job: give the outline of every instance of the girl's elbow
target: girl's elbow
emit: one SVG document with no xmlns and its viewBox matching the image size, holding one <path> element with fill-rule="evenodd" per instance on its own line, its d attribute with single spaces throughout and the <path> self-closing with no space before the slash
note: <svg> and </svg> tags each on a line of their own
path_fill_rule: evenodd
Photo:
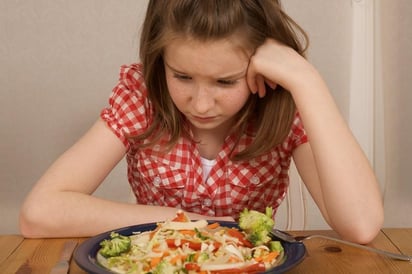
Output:
<svg viewBox="0 0 412 274">
<path fill-rule="evenodd" d="M 380 231 L 383 225 L 383 214 L 379 214 L 379 216 L 375 216 L 372 220 L 363 220 L 352 226 L 348 228 L 346 236 L 347 240 L 357 243 L 362 244 L 367 244 L 371 242 L 376 238 Z"/>
<path fill-rule="evenodd" d="M 35 208 L 31 207 L 23 206 L 19 214 L 19 228 L 21 235 L 27 238 L 36 238 L 43 237 L 47 234 L 44 228 L 47 221 L 48 220 L 44 219 L 46 215 L 38 212 Z"/>
<path fill-rule="evenodd" d="M 31 221 L 30 222 L 30 217 L 29 217 L 27 212 L 23 210 L 21 210 L 19 216 L 19 229 L 22 236 L 26 238 L 34 238 L 33 227 L 34 227 Z"/>
<path fill-rule="evenodd" d="M 373 241 L 379 233 L 380 231 L 380 227 L 376 226 L 377 227 L 373 227 L 364 229 L 359 229 L 359 230 L 352 233 L 351 237 L 352 237 L 351 241 L 360 244 L 367 244 Z"/>
<path fill-rule="evenodd" d="M 20 217 L 19 222 L 19 226 L 20 234 L 25 238 L 36 238 L 36 234 L 33 231 L 33 226 L 28 223 L 24 218 Z"/>
</svg>

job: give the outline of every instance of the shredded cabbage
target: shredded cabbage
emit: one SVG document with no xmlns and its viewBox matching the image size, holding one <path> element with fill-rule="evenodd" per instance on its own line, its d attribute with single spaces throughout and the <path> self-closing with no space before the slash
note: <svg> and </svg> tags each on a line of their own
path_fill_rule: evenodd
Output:
<svg viewBox="0 0 412 274">
<path fill-rule="evenodd" d="M 158 223 L 156 230 L 130 235 L 131 249 L 119 255 L 107 258 L 102 256 L 97 256 L 98 263 L 116 273 L 212 273 L 224 270 L 233 270 L 233 273 L 262 272 L 273 267 L 282 261 L 283 250 L 272 250 L 266 245 L 253 246 L 248 240 L 246 233 L 236 228 L 222 226 L 218 223 L 209 224 L 205 221 L 191 221 L 187 218 L 181 222 L 175 220 Z"/>
</svg>

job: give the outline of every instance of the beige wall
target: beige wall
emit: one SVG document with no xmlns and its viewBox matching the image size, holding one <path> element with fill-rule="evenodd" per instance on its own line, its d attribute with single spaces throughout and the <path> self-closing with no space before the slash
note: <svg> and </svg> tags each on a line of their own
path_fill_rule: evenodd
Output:
<svg viewBox="0 0 412 274">
<path fill-rule="evenodd" d="M 117 79 L 119 65 L 134 62 L 137 58 L 139 28 L 147 1 L 137 0 L 70 0 L 54 1 L 50 0 L 22 1 L 0 0 L 0 219 L 0 233 L 17 233 L 17 214 L 21 203 L 33 184 L 57 156 L 70 146 L 97 118 L 99 111 L 106 103 L 110 92 Z M 390 183 L 386 193 L 386 210 L 391 216 L 387 218 L 386 226 L 412 225 L 393 213 L 398 205 L 394 200 L 400 200 L 403 212 L 407 209 L 411 212 L 411 198 L 412 190 L 407 175 L 412 146 L 410 139 L 411 128 L 406 117 L 412 117 L 407 104 L 412 96 L 407 91 L 411 80 L 410 75 L 411 56 L 407 49 L 411 47 L 412 35 L 406 26 L 410 26 L 411 3 L 407 0 L 381 0 L 391 7 L 382 20 L 390 23 L 384 32 L 385 65 L 385 122 L 390 133 L 386 139 L 388 147 L 387 174 Z M 344 116 L 348 117 L 351 43 L 351 0 L 284 0 L 285 7 L 308 32 L 311 37 L 310 59 L 324 76 Z M 123 162 L 107 179 L 96 195 L 107 197 L 117 200 L 128 201 L 130 197 Z M 325 227 L 317 209 L 309 204 L 308 208 L 309 222 L 307 228 L 320 228 Z"/>
<path fill-rule="evenodd" d="M 302 26 L 304 30 L 308 33 L 310 41 L 310 46 L 308 52 L 308 58 L 317 68 L 323 76 L 327 83 L 344 117 L 348 117 L 349 105 L 348 91 L 350 87 L 350 67 L 352 26 L 351 21 L 352 12 L 351 5 L 351 0 L 312 0 L 308 1 L 294 0 L 282 0 L 284 7 L 295 21 Z"/>
<path fill-rule="evenodd" d="M 316 67 L 323 76 L 329 87 L 343 116 L 347 119 L 349 115 L 349 99 L 352 33 L 352 13 L 351 0 L 312 0 L 308 1 L 294 0 L 284 0 L 282 2 L 286 10 L 295 21 L 302 26 L 309 36 L 310 42 L 308 53 L 308 58 Z M 292 169 L 291 180 L 293 184 L 290 188 L 287 198 L 280 208 L 277 215 L 276 224 L 279 228 L 286 229 L 328 229 L 329 227 L 326 223 L 321 215 L 319 210 L 301 181 L 295 169 Z"/>
<path fill-rule="evenodd" d="M 412 15 L 412 2 L 408 0 L 381 0 L 381 11 L 382 73 L 384 96 L 384 109 L 385 113 L 384 120 L 385 129 L 386 169 L 385 212 L 385 226 L 412 226 L 412 178 L 411 174 L 412 166 L 412 94 L 411 90 L 412 84 Z"/>
<path fill-rule="evenodd" d="M 106 103 L 111 90 L 117 80 L 120 64 L 134 62 L 137 58 L 138 35 L 141 19 L 144 14 L 146 1 L 124 0 L 65 0 L 61 1 L 45 0 L 32 0 L 24 1 L 0 0 L 0 7 L 0 149 L 0 233 L 17 232 L 17 213 L 21 202 L 32 186 L 54 159 L 72 144 L 97 118 L 100 110 Z M 118 200 L 129 200 L 129 192 L 123 162 L 108 179 L 98 194 Z"/>
</svg>

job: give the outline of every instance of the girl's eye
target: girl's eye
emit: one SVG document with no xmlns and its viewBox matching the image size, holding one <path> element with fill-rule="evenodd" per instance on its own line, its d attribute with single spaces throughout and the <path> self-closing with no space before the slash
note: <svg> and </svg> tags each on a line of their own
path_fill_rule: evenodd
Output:
<svg viewBox="0 0 412 274">
<path fill-rule="evenodd" d="M 191 78 L 190 76 L 179 74 L 174 74 L 174 77 L 181 80 L 190 80 Z"/>
<path fill-rule="evenodd" d="M 222 85 L 234 85 L 236 82 L 236 80 L 226 80 L 220 79 L 222 80 L 218 80 L 217 82 Z"/>
</svg>

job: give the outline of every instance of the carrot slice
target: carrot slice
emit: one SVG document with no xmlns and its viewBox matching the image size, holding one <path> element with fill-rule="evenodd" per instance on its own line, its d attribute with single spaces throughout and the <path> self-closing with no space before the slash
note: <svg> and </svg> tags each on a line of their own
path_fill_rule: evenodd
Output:
<svg viewBox="0 0 412 274">
<path fill-rule="evenodd" d="M 183 211 L 179 211 L 176 213 L 176 217 L 171 221 L 180 222 L 189 222 L 190 220 L 187 216 Z"/>
<path fill-rule="evenodd" d="M 175 265 L 179 260 L 183 261 L 185 260 L 187 256 L 185 255 L 176 255 L 176 256 L 170 259 L 170 263 L 173 265 Z"/>
<path fill-rule="evenodd" d="M 160 263 L 161 259 L 161 257 L 152 257 L 150 261 L 150 264 L 151 268 L 157 267 L 155 266 Z"/>
<path fill-rule="evenodd" d="M 215 223 L 208 224 L 207 227 L 209 229 L 215 229 L 219 227 L 221 225 L 217 222 L 213 222 Z"/>
<path fill-rule="evenodd" d="M 277 251 L 273 251 L 269 253 L 262 257 L 262 261 L 265 262 L 269 262 L 269 263 L 273 261 L 279 254 L 279 252 Z"/>
<path fill-rule="evenodd" d="M 196 235 L 196 231 L 192 230 L 179 230 L 180 233 L 184 235 L 190 236 L 191 237 L 195 235 Z"/>
</svg>

